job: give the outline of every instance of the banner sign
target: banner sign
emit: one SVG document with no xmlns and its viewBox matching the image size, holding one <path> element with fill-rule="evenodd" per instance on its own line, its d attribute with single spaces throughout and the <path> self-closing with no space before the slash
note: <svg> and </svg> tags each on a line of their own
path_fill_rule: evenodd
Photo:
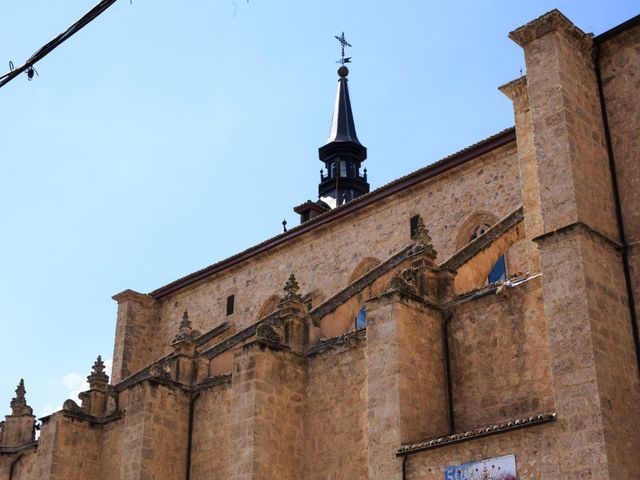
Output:
<svg viewBox="0 0 640 480">
<path fill-rule="evenodd" d="M 454 466 L 449 466 L 445 468 L 445 480 L 517 480 L 515 455 L 511 454 L 506 456 L 470 462 L 465 464 Z"/>
</svg>

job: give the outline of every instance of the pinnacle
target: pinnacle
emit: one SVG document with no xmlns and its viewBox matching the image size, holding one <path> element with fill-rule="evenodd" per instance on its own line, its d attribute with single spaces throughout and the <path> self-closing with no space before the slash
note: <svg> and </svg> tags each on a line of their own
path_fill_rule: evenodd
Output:
<svg viewBox="0 0 640 480">
<path fill-rule="evenodd" d="M 98 356 L 92 368 L 92 374 L 100 374 L 104 372 L 105 366 L 104 362 L 102 360 L 101 355 L 98 355 Z"/>
<path fill-rule="evenodd" d="M 15 391 L 16 395 L 11 401 L 10 404 L 12 411 L 12 415 L 32 414 L 32 408 L 27 404 L 25 396 L 26 392 L 24 380 L 21 378 L 17 387 Z"/>
<path fill-rule="evenodd" d="M 182 317 L 177 335 L 173 338 L 172 345 L 182 342 L 193 342 L 193 333 L 187 310 L 185 311 Z"/>
<path fill-rule="evenodd" d="M 286 283 L 284 287 L 284 291 L 286 292 L 286 297 L 291 297 L 296 296 L 298 291 L 299 291 L 299 285 L 296 279 L 294 274 L 292 273 Z"/>
</svg>

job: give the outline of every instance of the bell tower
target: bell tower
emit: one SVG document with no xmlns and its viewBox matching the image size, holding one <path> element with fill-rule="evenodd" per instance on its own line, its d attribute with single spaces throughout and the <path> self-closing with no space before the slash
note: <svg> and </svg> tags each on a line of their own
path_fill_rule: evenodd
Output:
<svg viewBox="0 0 640 480">
<path fill-rule="evenodd" d="M 325 168 L 321 175 L 319 190 L 320 199 L 333 198 L 336 206 L 340 205 L 369 192 L 366 169 L 361 173 L 361 165 L 367 156 L 367 149 L 359 142 L 356 132 L 348 89 L 348 75 L 349 71 L 345 64 L 338 69 L 339 81 L 330 134 L 326 144 L 319 148 L 319 158 L 325 164 Z"/>
<path fill-rule="evenodd" d="M 367 156 L 367 150 L 360 142 L 357 137 L 348 88 L 348 78 L 349 71 L 345 63 L 350 63 L 351 57 L 345 57 L 344 49 L 351 46 L 346 40 L 343 33 L 339 36 L 334 37 L 340 42 L 342 55 L 339 61 L 341 65 L 338 70 L 339 79 L 330 133 L 326 144 L 319 148 L 319 158 L 326 165 L 321 174 L 321 180 L 319 186 L 319 198 L 327 203 L 326 199 L 333 198 L 336 207 L 370 191 L 367 180 L 366 169 L 361 173 L 361 165 Z"/>
<path fill-rule="evenodd" d="M 337 61 L 340 65 L 337 72 L 339 77 L 336 97 L 329 136 L 326 143 L 319 148 L 319 158 L 324 164 L 324 168 L 320 172 L 320 179 L 317 202 L 308 201 L 294 208 L 295 212 L 300 214 L 303 223 L 328 210 L 341 205 L 369 192 L 370 187 L 367 181 L 367 169 L 362 170 L 362 163 L 367 157 L 367 148 L 362 145 L 357 137 L 348 88 L 348 78 L 349 70 L 346 65 L 351 62 L 351 57 L 345 57 L 344 49 L 351 46 L 346 40 L 343 33 L 339 36 L 334 37 L 341 43 L 341 59 Z"/>
</svg>

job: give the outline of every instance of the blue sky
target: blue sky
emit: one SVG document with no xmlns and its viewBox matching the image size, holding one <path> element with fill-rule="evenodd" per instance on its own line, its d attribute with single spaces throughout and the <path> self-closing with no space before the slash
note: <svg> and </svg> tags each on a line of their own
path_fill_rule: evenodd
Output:
<svg viewBox="0 0 640 480">
<path fill-rule="evenodd" d="M 281 232 L 281 219 L 297 224 L 292 207 L 316 195 L 320 166 L 316 151 L 328 135 L 337 80 L 335 59 L 339 58 L 339 47 L 333 36 L 344 31 L 351 44 L 350 90 L 359 138 L 368 148 L 369 181 L 375 188 L 514 124 L 512 106 L 496 87 L 519 76 L 524 63 L 521 49 L 507 38 L 508 32 L 553 8 L 558 8 L 583 30 L 600 34 L 639 13 L 638 3 L 630 0 L 584 1 L 369 1 L 193 0 L 120 0 L 98 19 L 36 66 L 39 76 L 29 83 L 23 75 L 0 90 L 0 131 L 2 135 L 0 286 L 2 336 L 0 359 L 0 414 L 9 413 L 9 402 L 20 376 L 25 378 L 28 399 L 38 416 L 57 408 L 81 386 L 97 354 L 111 359 L 117 306 L 110 296 L 127 288 L 147 292 Z M 98 0 L 25 0 L 0 4 L 0 64 L 5 71 L 10 59 L 18 66 L 47 41 L 89 10 Z"/>
</svg>

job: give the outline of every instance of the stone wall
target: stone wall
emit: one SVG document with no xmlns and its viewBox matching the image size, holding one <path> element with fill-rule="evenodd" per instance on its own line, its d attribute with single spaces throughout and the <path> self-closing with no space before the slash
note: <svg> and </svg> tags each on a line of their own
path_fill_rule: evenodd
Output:
<svg viewBox="0 0 640 480">
<path fill-rule="evenodd" d="M 60 414 L 49 417 L 47 422 L 43 425 L 37 449 L 28 449 L 9 456 L 0 456 L 0 478 L 8 480 L 12 479 L 29 480 L 76 478 L 83 478 L 87 475 L 95 476 L 97 469 L 97 455 L 95 451 L 85 453 L 79 446 L 86 441 L 95 441 L 96 437 L 91 432 L 87 432 L 83 425 L 76 420 L 66 419 Z M 75 456 L 69 456 L 75 452 Z"/>
<path fill-rule="evenodd" d="M 228 478 L 229 448 L 229 418 L 230 410 L 229 397 L 230 383 L 226 383 L 200 391 L 194 404 L 194 420 L 192 437 L 191 480 L 224 480 Z"/>
<path fill-rule="evenodd" d="M 186 455 L 187 447 L 189 396 L 180 390 L 150 381 L 145 381 L 132 387 L 128 396 L 122 434 L 123 441 L 119 446 L 121 450 L 120 479 L 125 480 L 135 480 L 147 478 L 163 479 L 184 478 L 187 462 Z"/>
<path fill-rule="evenodd" d="M 74 478 L 98 478 L 100 452 L 97 447 L 100 443 L 99 431 L 83 421 L 68 417 L 61 413 L 52 415 L 42 429 L 35 461 L 23 470 L 25 477 L 17 476 L 18 479 L 39 479 L 62 480 Z"/>
<path fill-rule="evenodd" d="M 574 477 L 560 473 L 562 462 L 568 457 L 574 456 L 578 461 L 589 453 L 582 452 L 579 448 L 563 454 L 556 441 L 557 425 L 547 424 L 475 440 L 417 453 L 407 457 L 407 480 L 444 480 L 444 471 L 447 466 L 459 465 L 472 461 L 492 458 L 515 453 L 517 466 L 518 480 L 564 480 L 582 478 L 599 479 L 603 477 L 594 476 Z"/>
<path fill-rule="evenodd" d="M 99 431 L 83 421 L 63 416 L 52 419 L 57 423 L 57 433 L 55 441 L 54 458 L 51 473 L 51 479 L 64 480 L 72 478 L 97 478 L 99 469 L 100 449 L 95 447 L 100 444 Z M 90 445 L 94 448 L 86 448 Z"/>
<path fill-rule="evenodd" d="M 617 232 L 607 154 L 594 66 L 591 55 L 592 41 L 558 12 L 543 17 L 511 33 L 510 37 L 523 46 L 527 68 L 527 81 L 539 182 L 544 186 L 540 191 L 540 203 L 544 231 L 553 231 L 580 219 L 596 230 L 613 239 L 617 239 Z M 556 181 L 549 182 L 550 175 L 555 175 Z"/>
<path fill-rule="evenodd" d="M 581 235 L 579 248 L 583 259 L 587 305 L 591 321 L 590 326 L 595 368 L 600 396 L 600 407 L 603 420 L 604 434 L 611 478 L 633 478 L 640 470 L 640 458 L 634 453 L 640 444 L 637 433 L 640 429 L 640 384 L 638 380 L 638 370 L 627 301 L 621 259 L 618 251 L 607 247 L 601 238 L 585 233 Z"/>
<path fill-rule="evenodd" d="M 526 249 L 526 254 L 520 261 L 526 261 L 529 266 L 521 269 L 522 273 L 527 270 L 534 275 L 540 271 L 538 247 L 532 240 L 542 234 L 544 230 L 542 217 L 539 181 L 533 129 L 526 76 L 523 76 L 498 88 L 513 101 L 514 114 L 516 131 L 517 153 L 520 175 L 522 194 L 522 202 L 525 215 L 524 219 L 526 233 L 524 242 Z"/>
<path fill-rule="evenodd" d="M 413 188 L 366 208 L 327 227 L 322 227 L 292 241 L 284 248 L 275 249 L 162 299 L 160 313 L 160 325 L 155 334 L 154 353 L 156 357 L 169 351 L 169 343 L 177 330 L 183 312 L 187 310 L 195 328 L 204 333 L 224 321 L 230 321 L 236 330 L 255 322 L 262 306 L 273 294 L 281 295 L 281 289 L 290 273 L 294 272 L 304 294 L 316 289 L 326 298 L 346 286 L 350 277 L 361 261 L 368 257 L 374 257 L 384 260 L 410 242 L 409 219 L 417 213 L 424 218 L 441 262 L 454 252 L 454 243 L 459 227 L 477 210 L 489 212 L 502 219 L 521 204 L 519 174 L 515 143 L 495 150 Z M 225 315 L 226 297 L 235 294 L 235 313 L 229 317 Z M 327 245 L 359 245 L 357 249 L 331 249 L 332 261 L 327 261 Z"/>
<path fill-rule="evenodd" d="M 36 480 L 38 477 L 33 474 L 37 471 L 36 463 L 38 460 L 38 452 L 34 446 L 33 448 L 27 449 L 13 455 L 0 457 L 0 479 L 5 480 L 11 480 L 11 474 L 15 479 Z"/>
<path fill-rule="evenodd" d="M 639 159 L 640 143 L 640 90 L 638 86 L 640 79 L 640 25 L 637 25 L 599 44 L 601 74 L 613 149 L 626 239 L 629 245 L 629 255 L 637 315 L 640 319 L 640 163 Z"/>
<path fill-rule="evenodd" d="M 31 469 L 26 471 L 25 480 L 48 479 L 54 463 L 54 451 L 57 438 L 57 423 L 49 421 L 42 425 L 40 435 L 36 457 Z"/>
<path fill-rule="evenodd" d="M 394 454 L 395 449 L 402 443 L 448 434 L 449 428 L 445 374 L 443 331 L 442 319 L 439 310 L 399 290 L 393 290 L 367 302 L 368 319 L 367 332 L 367 403 L 368 437 L 368 478 L 400 478 L 401 464 Z"/>
<path fill-rule="evenodd" d="M 449 325 L 449 342 L 456 431 L 461 432 L 511 419 L 524 417 L 554 410 L 552 386 L 546 335 L 546 324 L 542 309 L 542 290 L 540 278 L 503 291 L 501 295 L 492 294 L 454 307 Z"/>
<path fill-rule="evenodd" d="M 632 478 L 640 468 L 635 452 L 640 446 L 637 436 L 629 435 L 628 428 L 637 422 L 640 386 L 636 369 L 632 365 L 634 353 L 621 258 L 618 251 L 619 242 L 610 171 L 605 142 L 605 133 L 597 86 L 592 37 L 579 30 L 558 11 L 552 11 L 511 33 L 511 37 L 524 48 L 527 71 L 527 88 L 533 129 L 543 227 L 543 233 L 535 239 L 538 244 L 543 282 L 544 313 L 547 321 L 547 335 L 555 404 L 561 429 L 558 441 L 569 450 L 587 451 L 588 455 L 566 457 L 561 471 L 566 476 L 620 479 Z"/>
<path fill-rule="evenodd" d="M 155 333 L 158 325 L 158 309 L 157 302 L 149 296 L 136 293 L 129 289 L 113 297 L 118 303 L 118 315 L 115 335 L 112 374 L 112 380 L 114 384 L 145 367 L 155 359 L 153 350 Z"/>
<path fill-rule="evenodd" d="M 123 453 L 121 449 L 117 447 L 123 444 L 124 419 L 120 418 L 116 420 L 100 426 L 99 445 L 99 462 L 100 474 L 98 478 L 101 480 L 120 480 L 121 464 L 123 457 Z"/>
<path fill-rule="evenodd" d="M 299 479 L 302 471 L 303 433 L 303 419 L 302 415 L 304 388 L 304 370 L 301 359 L 294 354 L 284 351 L 274 351 L 255 341 L 242 347 L 235 352 L 230 402 L 231 408 L 229 416 L 230 444 L 228 477 L 238 480 L 249 480 L 258 478 Z"/>
<path fill-rule="evenodd" d="M 365 349 L 361 347 L 351 348 L 343 346 L 331 349 L 309 358 L 307 365 L 304 413 L 304 473 L 302 478 L 306 480 L 323 480 L 329 478 L 347 478 L 358 479 L 367 477 L 367 423 Z"/>
</svg>

